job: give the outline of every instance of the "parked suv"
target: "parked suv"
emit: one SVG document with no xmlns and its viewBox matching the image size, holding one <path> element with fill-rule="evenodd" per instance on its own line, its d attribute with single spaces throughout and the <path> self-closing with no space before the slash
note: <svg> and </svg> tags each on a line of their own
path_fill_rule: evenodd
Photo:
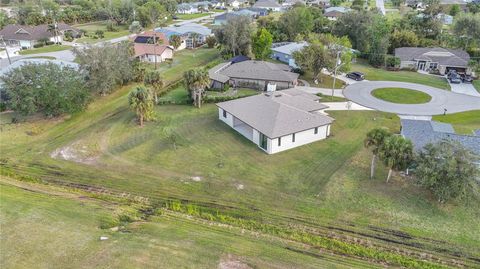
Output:
<svg viewBox="0 0 480 269">
<path fill-rule="evenodd" d="M 447 74 L 447 79 L 449 79 L 453 76 L 454 76 L 458 75 L 456 71 L 457 70 L 449 70 Z"/>
<path fill-rule="evenodd" d="M 450 83 L 458 84 L 462 82 L 460 75 L 459 75 L 455 73 L 455 74 L 450 75 L 449 79 Z"/>
<path fill-rule="evenodd" d="M 473 79 L 471 75 L 461 74 L 460 76 L 463 83 L 472 83 L 473 81 Z"/>
<path fill-rule="evenodd" d="M 365 79 L 364 76 L 364 74 L 360 72 L 351 72 L 347 74 L 346 77 L 357 81 L 361 81 Z"/>
</svg>

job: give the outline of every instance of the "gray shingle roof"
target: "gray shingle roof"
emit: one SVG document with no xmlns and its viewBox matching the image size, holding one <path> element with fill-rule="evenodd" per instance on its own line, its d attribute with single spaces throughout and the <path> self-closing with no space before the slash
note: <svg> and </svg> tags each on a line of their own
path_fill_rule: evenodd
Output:
<svg viewBox="0 0 480 269">
<path fill-rule="evenodd" d="M 433 121 L 417 120 L 412 120 L 402 119 L 401 121 L 402 129 L 401 134 L 412 141 L 416 150 L 421 150 L 426 145 L 430 143 L 435 143 L 444 140 L 450 140 L 458 142 L 475 154 L 480 155 L 480 136 L 476 135 L 465 135 L 455 134 L 452 125 Z"/>
<path fill-rule="evenodd" d="M 271 0 L 258 0 L 253 6 L 253 7 L 260 8 L 280 8 L 281 6 L 277 1 Z"/>
<path fill-rule="evenodd" d="M 316 97 L 306 97 L 308 93 L 296 93 L 294 88 L 289 90 L 266 93 L 225 102 L 219 103 L 216 105 L 223 109 L 237 118 L 270 138 L 275 138 L 302 131 L 325 125 L 332 123 L 334 119 L 318 112 L 310 112 L 326 108 L 326 106 L 312 100 Z"/>
<path fill-rule="evenodd" d="M 286 65 L 282 64 L 277 64 L 264 61 L 258 61 L 250 60 L 232 64 L 216 73 L 232 78 L 248 79 L 259 80 L 271 81 L 288 82 L 293 82 L 297 80 L 299 74 L 290 72 L 290 67 Z"/>
<path fill-rule="evenodd" d="M 407 47 L 395 48 L 395 56 L 399 57 L 403 61 L 424 60 L 429 61 L 436 62 L 442 65 L 461 67 L 467 67 L 470 57 L 466 52 L 462 50 L 458 50 L 439 48 L 429 48 Z"/>
<path fill-rule="evenodd" d="M 44 24 L 36 26 L 21 25 L 15 24 L 8 24 L 4 28 L 0 30 L 0 35 L 6 40 L 31 40 L 35 41 L 44 38 L 49 38 L 54 36 L 52 31 L 48 31 L 48 25 Z M 72 31 L 77 33 L 80 31 L 64 23 L 58 23 L 57 26 L 58 31 Z"/>
<path fill-rule="evenodd" d="M 220 73 L 220 71 L 230 65 L 230 62 L 227 63 L 223 63 L 219 64 L 212 68 L 208 71 L 209 74 L 209 78 L 213 80 L 218 81 L 222 83 L 225 83 L 231 78 Z"/>
<path fill-rule="evenodd" d="M 304 41 L 302 42 L 294 42 L 286 43 L 285 45 L 277 46 L 273 45 L 271 50 L 277 52 L 283 53 L 284 54 L 291 55 L 294 53 L 292 52 L 298 51 L 302 49 L 306 46 L 308 45 L 308 43 Z"/>
</svg>

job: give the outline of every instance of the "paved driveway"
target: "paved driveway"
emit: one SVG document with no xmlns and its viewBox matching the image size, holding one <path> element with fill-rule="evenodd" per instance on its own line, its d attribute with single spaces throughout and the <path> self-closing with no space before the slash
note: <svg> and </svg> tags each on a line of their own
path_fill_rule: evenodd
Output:
<svg viewBox="0 0 480 269">
<path fill-rule="evenodd" d="M 468 95 L 479 97 L 480 97 L 480 93 L 474 88 L 473 84 L 469 83 L 465 83 L 455 84 L 450 83 L 452 93 L 453 92 Z"/>
<path fill-rule="evenodd" d="M 363 106 L 382 111 L 394 113 L 402 115 L 417 115 L 422 116 L 439 115 L 444 113 L 444 109 L 447 109 L 447 113 L 453 113 L 480 109 L 480 98 L 439 89 L 433 87 L 411 83 L 387 81 L 369 81 L 367 82 L 360 82 L 347 86 L 343 93 L 345 97 Z M 432 98 L 430 102 L 423 104 L 398 104 L 392 103 L 375 98 L 371 95 L 371 91 L 377 88 L 385 88 L 388 87 L 394 87 L 411 89 L 421 91 L 429 94 Z"/>
</svg>

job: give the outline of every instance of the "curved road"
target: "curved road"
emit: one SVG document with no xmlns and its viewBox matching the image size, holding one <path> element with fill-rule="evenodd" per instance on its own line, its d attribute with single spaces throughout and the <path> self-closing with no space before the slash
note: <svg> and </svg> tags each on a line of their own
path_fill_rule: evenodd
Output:
<svg viewBox="0 0 480 269">
<path fill-rule="evenodd" d="M 345 97 L 363 106 L 377 110 L 394 113 L 402 115 L 417 115 L 424 116 L 439 115 L 444 113 L 444 109 L 447 109 L 447 113 L 453 113 L 474 110 L 480 110 L 480 97 L 475 97 L 451 92 L 424 85 L 404 82 L 382 81 L 369 81 L 367 82 L 360 82 L 347 86 L 343 93 Z M 405 88 L 420 91 L 429 94 L 432 98 L 429 103 L 419 104 L 396 104 L 378 99 L 371 95 L 371 91 L 378 88 L 393 88 Z"/>
</svg>

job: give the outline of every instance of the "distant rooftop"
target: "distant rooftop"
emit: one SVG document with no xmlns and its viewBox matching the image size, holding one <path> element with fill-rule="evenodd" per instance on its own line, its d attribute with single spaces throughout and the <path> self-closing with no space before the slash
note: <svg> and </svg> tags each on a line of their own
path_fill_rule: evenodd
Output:
<svg viewBox="0 0 480 269">
<path fill-rule="evenodd" d="M 303 41 L 304 42 L 293 42 L 277 44 L 273 44 L 272 47 L 272 51 L 274 51 L 290 55 L 294 53 L 293 52 L 301 50 L 303 48 L 308 45 L 308 43 Z"/>
<path fill-rule="evenodd" d="M 259 80 L 290 82 L 294 81 L 298 78 L 299 74 L 291 72 L 289 66 L 282 64 L 277 64 L 269 62 L 264 61 L 246 60 L 235 64 L 225 63 L 220 64 L 210 70 L 210 71 L 215 70 L 216 76 L 220 75 L 226 81 L 225 78 L 238 78 Z M 212 77 L 211 77 L 213 80 L 218 80 Z"/>
<path fill-rule="evenodd" d="M 326 125 L 332 123 L 334 119 L 318 112 L 319 111 L 328 107 L 316 101 L 318 97 L 295 89 L 290 89 L 286 90 L 264 93 L 257 95 L 220 103 L 216 105 L 270 138 L 274 138 Z"/>
<path fill-rule="evenodd" d="M 430 143 L 435 143 L 444 140 L 450 140 L 458 142 L 475 154 L 480 155 L 480 137 L 477 131 L 470 135 L 464 135 L 456 134 L 451 124 L 434 121 L 416 120 L 402 119 L 401 122 L 402 127 L 401 134 L 412 141 L 416 150 L 421 150 L 426 145 Z"/>
<path fill-rule="evenodd" d="M 448 49 L 436 47 L 432 48 L 414 47 L 402 47 L 395 49 L 395 56 L 399 57 L 402 61 L 423 60 L 428 61 L 435 62 L 442 65 L 448 65 L 460 67 L 467 66 L 470 59 L 470 56 L 465 51 L 456 49 Z"/>
<path fill-rule="evenodd" d="M 190 33 L 198 33 L 198 34 L 206 36 L 211 35 L 212 31 L 207 27 L 199 24 L 193 23 L 190 23 L 186 24 L 174 26 L 172 26 L 161 28 L 157 28 L 156 31 L 159 32 L 165 33 L 166 36 L 169 37 L 172 35 L 179 34 L 177 35 L 182 35 Z"/>
</svg>

